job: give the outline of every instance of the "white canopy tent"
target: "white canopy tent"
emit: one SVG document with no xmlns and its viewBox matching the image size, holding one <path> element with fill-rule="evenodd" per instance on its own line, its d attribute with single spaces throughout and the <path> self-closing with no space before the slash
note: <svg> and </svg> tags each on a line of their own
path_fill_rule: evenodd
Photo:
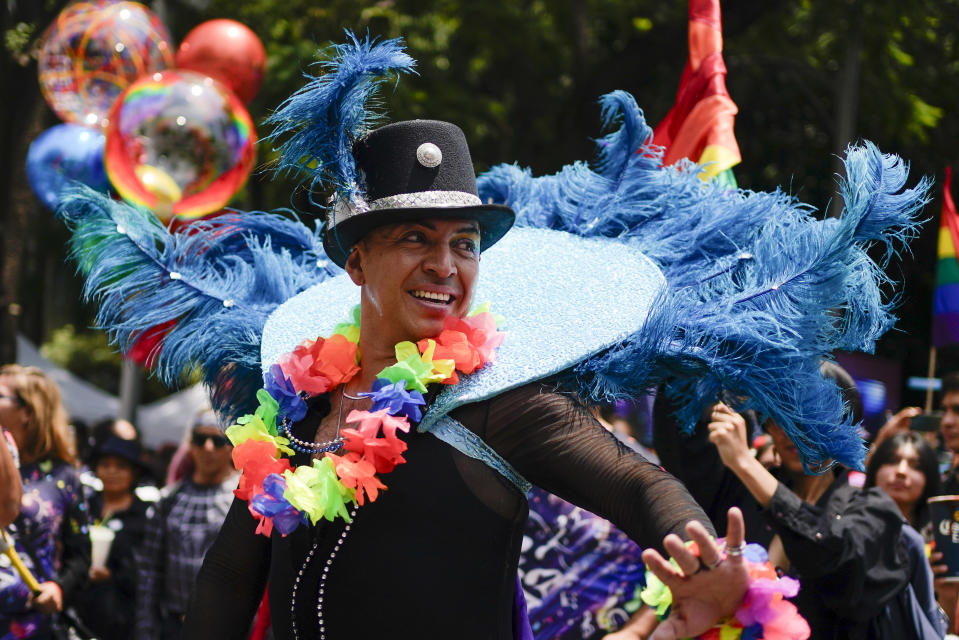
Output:
<svg viewBox="0 0 959 640">
<path fill-rule="evenodd" d="M 17 337 L 17 362 L 22 365 L 38 367 L 53 379 L 60 387 L 66 409 L 72 418 L 84 421 L 89 424 L 105 418 L 110 418 L 118 415 L 120 405 L 119 398 L 104 391 L 74 375 L 44 358 L 34 344 L 22 336 Z M 197 384 L 155 402 L 138 407 L 136 422 L 145 446 L 155 448 L 167 443 L 180 444 L 196 413 L 210 406 L 208 394 L 202 385 Z"/>
</svg>

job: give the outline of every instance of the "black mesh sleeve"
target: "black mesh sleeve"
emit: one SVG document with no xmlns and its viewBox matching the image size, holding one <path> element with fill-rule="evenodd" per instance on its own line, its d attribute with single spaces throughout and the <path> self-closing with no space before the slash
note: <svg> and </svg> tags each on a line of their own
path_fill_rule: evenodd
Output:
<svg viewBox="0 0 959 640">
<path fill-rule="evenodd" d="M 697 519 L 713 534 L 713 528 L 705 514 L 678 480 L 621 443 L 582 408 L 566 396 L 551 392 L 541 384 L 531 384 L 508 392 L 486 402 L 464 407 L 453 413 L 455 417 L 482 436 L 486 442 L 532 483 L 614 523 L 642 547 L 662 548 L 662 538 L 670 532 L 685 537 L 684 524 Z"/>
<path fill-rule="evenodd" d="M 205 640 L 212 638 L 227 640 L 241 640 L 247 638 L 252 621 L 263 595 L 270 565 L 270 539 L 255 533 L 256 523 L 244 501 L 234 500 L 226 519 L 214 543 L 206 555 L 199 573 L 180 640 Z"/>
</svg>

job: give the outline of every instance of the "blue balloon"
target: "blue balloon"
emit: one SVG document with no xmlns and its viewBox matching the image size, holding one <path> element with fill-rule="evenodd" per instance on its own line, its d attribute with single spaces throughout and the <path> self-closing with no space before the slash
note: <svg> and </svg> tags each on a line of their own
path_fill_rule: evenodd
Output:
<svg viewBox="0 0 959 640">
<path fill-rule="evenodd" d="M 32 142 L 28 151 L 26 162 L 27 177 L 35 194 L 49 209 L 56 211 L 61 191 L 75 180 L 105 193 L 111 186 L 104 167 L 103 156 L 105 137 L 102 131 L 68 123 L 57 125 L 45 131 Z"/>
</svg>

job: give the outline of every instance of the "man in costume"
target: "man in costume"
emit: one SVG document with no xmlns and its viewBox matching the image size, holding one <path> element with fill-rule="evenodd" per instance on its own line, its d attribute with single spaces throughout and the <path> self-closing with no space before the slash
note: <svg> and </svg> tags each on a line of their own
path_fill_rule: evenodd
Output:
<svg viewBox="0 0 959 640">
<path fill-rule="evenodd" d="M 293 637 L 347 637 L 381 637 L 401 629 L 406 637 L 513 638 L 517 622 L 516 566 L 526 512 L 524 478 L 614 519 L 646 546 L 657 546 L 667 533 L 685 534 L 686 523 L 707 520 L 678 482 L 622 445 L 573 402 L 534 381 L 479 403 L 467 404 L 451 413 L 462 436 L 486 443 L 485 455 L 499 459 L 491 466 L 428 434 L 408 433 L 404 464 L 381 476 L 389 488 L 372 503 L 350 513 L 350 521 L 322 522 L 313 530 L 300 528 L 270 541 L 255 535 L 256 523 L 242 502 L 235 506 L 199 578 L 192 615 L 187 620 L 187 637 L 240 637 L 249 623 L 220 601 L 226 592 L 252 612 L 268 574 L 275 631 Z M 397 344 L 437 338 L 471 311 L 479 273 L 481 249 L 494 245 L 512 224 L 513 212 L 506 207 L 480 204 L 465 137 L 455 125 L 433 121 L 398 122 L 373 131 L 353 145 L 356 159 L 366 178 L 367 211 L 337 207 L 343 212 L 327 233 L 327 254 L 344 268 L 360 294 L 359 371 L 333 390 L 310 399 L 311 411 L 287 436 L 305 450 L 293 457 L 294 466 L 311 465 L 311 454 L 336 446 L 355 411 L 370 411 L 374 399 L 360 392 L 375 387 L 378 373 L 397 364 Z M 721 563 L 710 577 L 718 587 L 695 602 L 711 608 L 715 616 L 732 613 L 746 584 L 741 561 Z M 715 565 L 721 557 L 701 526 L 690 531 L 702 544 L 704 561 Z M 376 615 L 359 622 L 354 606 L 357 599 L 375 603 Z M 700 561 L 687 556 L 674 536 L 671 549 L 698 571 Z M 295 385 L 299 382 L 290 361 L 279 360 Z M 414 599 L 396 596 L 403 592 L 420 594 Z M 223 620 L 212 612 L 230 610 Z M 497 474 L 496 465 L 513 473 Z"/>
<path fill-rule="evenodd" d="M 862 445 L 851 423 L 841 424 L 841 394 L 818 373 L 820 357 L 836 348 L 867 348 L 892 322 L 879 267 L 865 251 L 875 241 L 891 247 L 914 227 L 928 184 L 905 190 L 906 166 L 869 145 L 849 151 L 844 216 L 821 222 L 785 193 L 746 193 L 700 180 L 693 164 L 666 169 L 633 97 L 618 91 L 602 98 L 604 122 L 621 126 L 598 141 L 598 160 L 538 178 L 515 166 L 497 167 L 476 182 L 464 136 L 453 124 L 429 121 L 401 122 L 375 129 L 364 105 L 380 82 L 411 70 L 414 64 L 395 41 L 352 40 L 336 48 L 327 69 L 271 116 L 282 145 L 279 168 L 306 172 L 312 187 L 335 191 L 328 222 L 316 232 L 276 214 L 226 215 L 173 235 L 145 212 L 82 190 L 65 200 L 61 213 L 74 232 L 73 246 L 90 295 L 101 301 L 99 319 L 126 349 L 154 325 L 170 325 L 155 362 L 168 381 L 199 365 L 213 390 L 216 407 L 235 424 L 228 431 L 242 476 L 231 512 L 201 571 L 185 637 L 243 637 L 267 581 L 278 638 L 404 637 L 527 638 L 515 569 L 530 483 L 611 520 L 643 547 L 664 545 L 677 567 L 647 548 L 643 559 L 659 578 L 646 601 L 670 617 L 656 630 L 661 638 L 694 636 L 735 610 L 747 586 L 741 520 L 733 511 L 724 549 L 712 542 L 701 512 L 678 481 L 621 445 L 577 404 L 634 396 L 667 379 L 663 393 L 684 401 L 683 422 L 717 397 L 770 414 L 792 436 L 805 460 L 862 465 Z M 736 613 L 739 626 L 761 631 L 755 603 L 789 617 L 780 598 L 763 589 Z M 761 574 L 783 594 L 774 572 Z M 688 551 L 677 533 L 699 543 Z M 754 550 L 747 564 L 764 561 Z"/>
</svg>

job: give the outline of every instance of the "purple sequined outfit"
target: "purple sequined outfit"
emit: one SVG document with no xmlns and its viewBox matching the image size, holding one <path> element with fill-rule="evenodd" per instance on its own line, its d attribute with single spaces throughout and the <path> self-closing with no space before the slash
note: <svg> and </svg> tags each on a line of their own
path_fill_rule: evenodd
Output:
<svg viewBox="0 0 959 640">
<path fill-rule="evenodd" d="M 87 508 L 82 495 L 80 479 L 76 469 L 66 463 L 44 460 L 34 463 L 22 465 L 20 469 L 23 485 L 21 513 L 11 528 L 16 544 L 16 552 L 40 583 L 51 579 L 62 588 L 65 604 L 86 578 L 89 567 L 90 549 Z M 0 640 L 30 638 L 47 634 L 50 627 L 50 618 L 26 606 L 30 592 L 4 555 L 0 565 Z"/>
<path fill-rule="evenodd" d="M 634 597 L 635 586 L 643 583 L 645 569 L 640 557 L 641 549 L 621 531 L 607 521 L 566 501 L 534 487 L 529 495 L 529 517 L 525 531 L 519 571 L 527 602 L 530 621 L 535 637 L 542 640 L 600 638 L 622 626 L 630 616 L 623 605 Z"/>
</svg>

